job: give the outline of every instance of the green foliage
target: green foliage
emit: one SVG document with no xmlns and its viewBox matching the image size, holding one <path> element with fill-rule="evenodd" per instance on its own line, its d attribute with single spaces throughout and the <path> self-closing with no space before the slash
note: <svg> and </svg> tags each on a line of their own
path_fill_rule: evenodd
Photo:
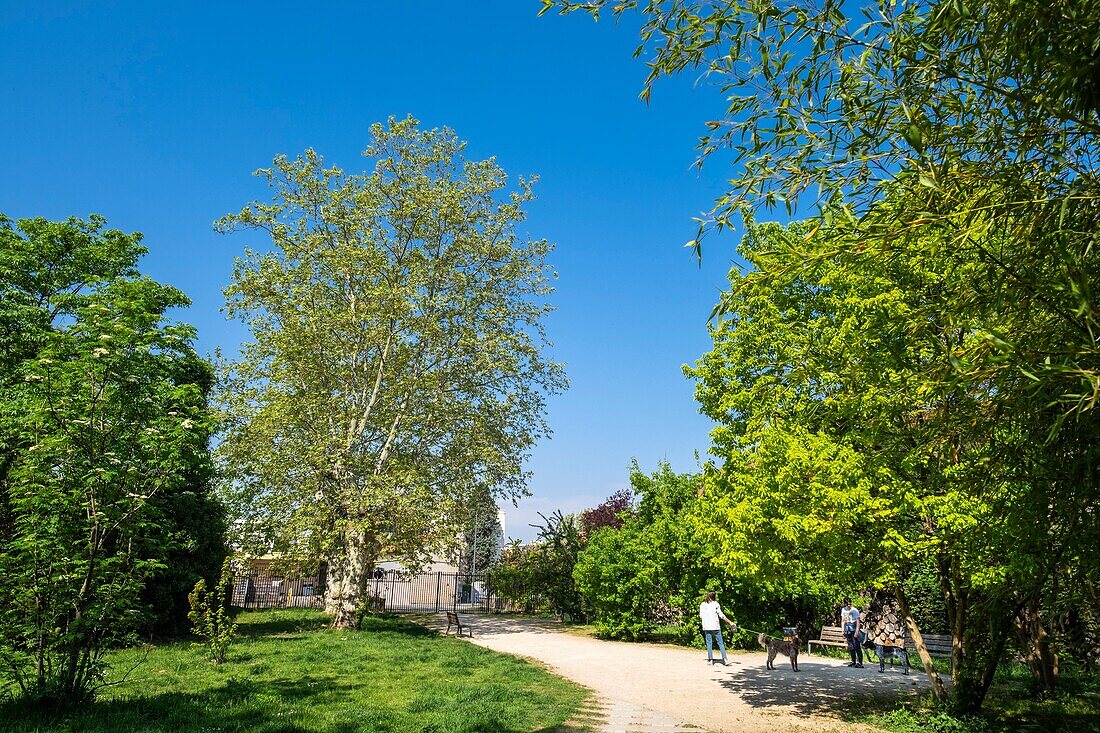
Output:
<svg viewBox="0 0 1100 733">
<path fill-rule="evenodd" d="M 498 558 L 502 535 L 499 508 L 496 502 L 488 492 L 469 500 L 469 514 L 464 518 L 459 544 L 453 556 L 454 565 L 461 571 L 476 575 L 484 573 Z"/>
<path fill-rule="evenodd" d="M 152 500 L 158 509 L 160 519 L 154 532 L 144 542 L 153 552 L 164 552 L 163 566 L 155 570 L 145 584 L 140 597 L 146 609 L 140 632 L 143 637 L 174 638 L 189 633 L 189 593 L 199 579 L 214 579 L 218 577 L 223 563 L 228 554 L 226 511 L 214 494 L 213 465 L 208 452 L 194 454 L 195 462 L 187 468 L 184 478 L 186 490 L 156 496 Z M 205 361 L 197 361 L 187 367 L 192 373 L 182 378 L 200 387 L 204 401 L 209 401 L 214 381 L 213 368 Z M 209 422 L 193 426 L 196 439 L 208 444 L 213 425 Z"/>
<path fill-rule="evenodd" d="M 902 579 L 901 584 L 914 617 L 921 629 L 928 633 L 941 634 L 950 633 L 940 581 L 933 559 L 929 557 L 916 559 L 910 567 L 907 575 Z"/>
<path fill-rule="evenodd" d="M 959 718 L 943 712 L 920 715 L 903 708 L 877 716 L 872 719 L 874 724 L 886 730 L 898 733 L 987 733 L 993 729 L 985 719 L 973 716 Z"/>
<path fill-rule="evenodd" d="M 543 548 L 536 544 L 523 545 L 516 540 L 504 547 L 489 569 L 493 592 L 505 600 L 511 610 L 516 610 L 526 613 L 545 611 L 549 602 L 545 593 L 544 579 L 548 574 L 544 568 L 549 564 Z"/>
<path fill-rule="evenodd" d="M 218 582 L 214 589 L 208 591 L 205 579 L 200 579 L 195 585 L 188 598 L 191 609 L 188 616 L 193 625 L 193 632 L 204 640 L 209 651 L 211 660 L 216 664 L 222 664 L 226 659 L 228 650 L 234 639 L 237 628 L 229 612 L 234 575 L 231 558 L 226 557 L 223 563 Z"/>
<path fill-rule="evenodd" d="M 555 730 L 570 718 L 588 694 L 585 689 L 519 658 L 496 653 L 395 617 L 372 617 L 365 632 L 329 632 L 329 618 L 310 609 L 241 613 L 233 664 L 213 666 L 205 662 L 205 650 L 189 643 L 164 644 L 147 651 L 131 649 L 114 651 L 107 657 L 114 669 L 127 669 L 143 658 L 149 675 L 104 690 L 99 703 L 90 710 L 52 717 L 0 703 L 0 715 L 5 733 L 40 733 L 47 730 L 62 733 L 198 733 L 215 730 L 335 733 L 354 730 L 405 733 L 425 731 L 518 733 L 522 731 Z"/>
<path fill-rule="evenodd" d="M 535 526 L 538 531 L 536 540 L 526 545 L 515 542 L 503 549 L 495 563 L 489 569 L 493 590 L 517 610 L 529 613 L 551 611 L 573 621 L 586 619 L 589 610 L 577 586 L 573 573 L 584 544 L 576 517 L 556 511 L 549 516 L 539 514 L 545 524 Z"/>
<path fill-rule="evenodd" d="M 1088 507 L 1100 488 L 1090 468 L 1095 447 L 1083 441 L 1083 432 L 1096 436 L 1096 413 L 1082 413 L 1060 423 L 1048 396 L 1040 399 L 1021 375 L 991 366 L 980 380 L 959 379 L 972 365 L 1016 357 L 990 354 L 991 333 L 1003 332 L 1011 319 L 1019 337 L 1053 350 L 1063 337 L 1056 314 L 1032 300 L 1028 320 L 1015 318 L 1021 299 L 1008 306 L 972 297 L 1000 282 L 998 266 L 975 251 L 950 247 L 952 231 L 926 230 L 893 239 L 888 257 L 863 233 L 878 220 L 878 209 L 858 227 L 752 226 L 740 250 L 753 269 L 747 273 L 731 272 L 731 289 L 724 297 L 725 316 L 712 329 L 715 346 L 692 370 L 703 411 L 716 421 L 713 452 L 723 463 L 707 469 L 705 484 L 715 498 L 716 520 L 709 531 L 722 546 L 720 565 L 759 580 L 830 577 L 849 588 L 874 587 L 917 592 L 923 606 L 936 586 L 944 602 L 949 629 L 961 643 L 953 665 L 955 699 L 965 711 L 977 709 L 1016 619 L 1057 610 L 1026 611 L 1055 597 L 1060 572 L 1089 573 L 1096 560 L 1078 527 L 1097 528 Z M 907 189 L 897 189 L 898 206 L 905 206 Z M 934 565 L 935 584 L 927 576 L 929 561 Z"/>
<path fill-rule="evenodd" d="M 647 637 L 658 626 L 675 625 L 683 629 L 685 640 L 697 637 L 693 617 L 706 585 L 715 575 L 713 566 L 692 534 L 689 511 L 696 499 L 699 477 L 675 474 L 667 464 L 661 464 L 655 474 L 647 477 L 634 461 L 630 471 L 631 486 L 639 501 L 636 511 L 620 528 L 609 527 L 595 533 L 580 555 L 575 573 L 578 588 L 594 609 L 594 621 L 601 634 L 615 638 L 635 639 Z"/>
<path fill-rule="evenodd" d="M 163 567 L 168 553 L 187 539 L 168 514 L 193 488 L 190 478 L 206 464 L 209 418 L 202 382 L 195 377 L 208 369 L 192 349 L 193 328 L 165 321 L 166 310 L 189 304 L 182 292 L 140 276 L 135 263 L 144 252 L 139 235 L 106 229 L 103 218 L 57 222 L 35 219 L 13 222 L 0 216 L 0 319 L 5 325 L 0 338 L 0 446 L 0 669 L 18 695 L 46 706 L 76 706 L 90 701 L 106 679 L 106 648 L 127 638 L 144 620 L 140 596 L 146 581 Z"/>
<path fill-rule="evenodd" d="M 562 367 L 542 356 L 547 343 L 543 327 L 552 274 L 544 260 L 552 247 L 545 240 L 523 241 L 515 232 L 532 197 L 532 182 L 521 179 L 513 189 L 496 162 L 464 159 L 464 144 L 448 129 L 423 130 L 413 118 L 373 125 L 366 155 L 374 170 L 356 176 L 326 165 L 313 149 L 294 159 L 281 156 L 260 174 L 274 190 L 271 203 L 255 202 L 218 222 L 220 231 L 253 230 L 271 239 L 239 260 L 226 295 L 229 316 L 242 320 L 253 335 L 236 362 L 224 365 L 221 400 L 228 426 L 217 451 L 227 476 L 222 488 L 246 549 L 277 550 L 287 557 L 328 561 L 327 600 L 338 624 L 346 623 L 358 597 L 367 590 L 375 559 L 383 553 L 415 562 L 437 548 L 450 545 L 470 514 L 470 504 L 486 494 L 513 497 L 525 492 L 524 456 L 546 432 L 545 399 L 566 386 Z"/>
<path fill-rule="evenodd" d="M 816 581 L 798 573 L 766 581 L 735 566 L 721 564 L 721 534 L 713 530 L 716 508 L 700 474 L 676 474 L 664 463 L 651 475 L 644 474 L 635 462 L 631 468 L 630 483 L 639 500 L 637 511 L 618 529 L 606 528 L 595 533 L 580 553 L 574 573 L 578 588 L 593 610 L 594 624 L 601 635 L 631 640 L 651 637 L 658 629 L 672 630 L 682 643 L 701 645 L 697 610 L 707 591 L 716 591 L 725 613 L 747 628 L 776 632 L 788 625 L 796 625 L 806 639 L 823 625 L 835 623 L 834 609 L 842 592 L 823 572 Z M 740 633 L 734 642 L 755 647 L 755 633 Z"/>
<path fill-rule="evenodd" d="M 631 525 L 629 529 L 603 528 L 591 536 L 574 569 L 574 576 L 578 589 L 588 600 L 592 608 L 595 626 L 599 635 L 612 638 L 638 640 L 648 635 L 656 625 L 655 613 L 667 599 L 662 591 L 664 586 L 656 563 L 652 562 L 649 547 Z"/>
</svg>

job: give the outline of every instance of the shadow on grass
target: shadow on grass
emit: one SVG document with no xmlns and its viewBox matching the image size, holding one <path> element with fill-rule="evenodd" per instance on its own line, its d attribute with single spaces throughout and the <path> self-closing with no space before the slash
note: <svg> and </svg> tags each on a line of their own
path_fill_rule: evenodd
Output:
<svg viewBox="0 0 1100 733">
<path fill-rule="evenodd" d="M 292 611 L 283 609 L 278 611 L 264 612 L 253 612 L 240 615 L 238 622 L 238 634 L 243 637 L 254 639 L 265 637 L 287 638 L 292 635 L 324 630 L 331 626 L 331 617 L 315 610 L 306 610 Z M 366 616 L 357 630 L 370 633 L 391 633 L 414 637 L 435 636 L 434 631 L 394 613 L 385 613 Z"/>
<path fill-rule="evenodd" d="M 437 631 L 409 620 L 397 614 L 391 613 L 384 613 L 364 617 L 359 627 L 360 631 L 368 633 L 391 633 L 414 637 L 437 636 Z"/>
<path fill-rule="evenodd" d="M 337 726 L 303 728 L 284 720 L 272 719 L 271 699 L 278 698 L 280 703 L 292 704 L 304 702 L 318 695 L 317 679 L 306 677 L 300 680 L 278 680 L 261 683 L 246 679 L 231 678 L 223 685 L 199 694 L 165 693 L 101 701 L 80 712 L 46 714 L 40 710 L 29 710 L 18 703 L 0 704 L 0 720 L 9 721 L 5 732 L 22 733 L 53 731 L 83 731 L 98 733 L 164 732 L 175 731 L 247 730 L 262 733 L 288 733 L 309 730 L 342 733 L 356 728 Z M 334 680 L 325 679 L 326 689 L 340 688 Z"/>
<path fill-rule="evenodd" d="M 466 715 L 462 709 L 450 709 L 437 716 L 413 713 L 402 704 L 392 705 L 364 704 L 333 707 L 332 699 L 354 699 L 357 689 L 371 684 L 369 680 L 351 683 L 328 676 L 313 675 L 295 679 L 280 679 L 261 682 L 234 677 L 219 687 L 198 694 L 166 693 L 98 702 L 83 712 L 50 714 L 11 702 L 0 704 L 0 716 L 4 733 L 34 733 L 79 731 L 86 733 L 194 733 L 222 730 L 247 731 L 257 733 L 359 733 L 363 731 L 394 733 L 425 731 L 464 733 L 519 733 L 527 729 L 514 727 L 490 714 Z M 538 733 L 560 733 L 564 728 L 542 728 Z M 298 711 L 325 711 L 317 715 L 303 714 Z"/>
<path fill-rule="evenodd" d="M 282 611 L 250 612 L 240 614 L 237 619 L 239 636 L 253 638 L 301 633 L 326 629 L 331 619 L 320 611 L 305 609 L 294 611 L 280 610 Z"/>
</svg>

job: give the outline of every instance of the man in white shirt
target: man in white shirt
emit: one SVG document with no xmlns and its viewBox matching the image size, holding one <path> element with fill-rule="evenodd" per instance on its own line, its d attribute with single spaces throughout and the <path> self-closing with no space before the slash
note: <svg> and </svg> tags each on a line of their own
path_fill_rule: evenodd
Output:
<svg viewBox="0 0 1100 733">
<path fill-rule="evenodd" d="M 726 617 L 717 601 L 715 592 L 711 591 L 706 593 L 706 600 L 700 605 L 699 614 L 706 643 L 708 664 L 713 664 L 713 644 L 716 638 L 722 656 L 721 663 L 727 666 L 727 657 L 721 630 L 721 621 L 725 621 L 736 633 L 736 624 Z"/>
<path fill-rule="evenodd" d="M 861 622 L 859 609 L 852 605 L 850 598 L 844 598 L 844 606 L 840 611 L 840 616 L 843 633 L 847 642 L 851 660 L 847 666 L 859 668 L 863 668 L 862 645 L 860 641 Z"/>
</svg>

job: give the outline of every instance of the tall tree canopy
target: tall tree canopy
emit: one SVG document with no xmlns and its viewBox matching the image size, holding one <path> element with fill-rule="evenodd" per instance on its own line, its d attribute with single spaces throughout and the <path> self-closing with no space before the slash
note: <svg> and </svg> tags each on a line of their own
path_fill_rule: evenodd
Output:
<svg viewBox="0 0 1100 733">
<path fill-rule="evenodd" d="M 453 541 L 470 512 L 466 505 L 486 492 L 513 497 L 525 492 L 524 455 L 548 430 L 544 418 L 546 396 L 564 388 L 563 368 L 542 355 L 548 344 L 543 327 L 552 274 L 544 260 L 551 247 L 545 240 L 522 240 L 514 230 L 532 196 L 531 181 L 521 180 L 509 191 L 505 173 L 493 160 L 473 161 L 463 157 L 464 144 L 448 129 L 423 130 L 409 118 L 373 126 L 365 156 L 375 164 L 369 173 L 348 175 L 309 150 L 295 159 L 277 157 L 274 167 L 259 172 L 274 191 L 271 203 L 256 202 L 218 222 L 221 231 L 260 230 L 271 239 L 268 250 L 249 250 L 238 262 L 227 295 L 229 315 L 245 322 L 254 337 L 226 370 L 223 402 L 229 421 L 219 452 L 230 479 L 225 487 L 244 537 L 294 557 L 328 560 L 327 605 L 342 625 L 367 585 L 375 560 L 383 553 L 412 560 Z"/>
<path fill-rule="evenodd" d="M 697 394 L 705 413 L 717 422 L 712 451 L 722 463 L 707 470 L 706 483 L 717 511 L 711 525 L 722 563 L 735 573 L 767 579 L 827 573 L 852 588 L 893 588 L 906 614 L 910 606 L 904 584 L 930 560 L 934 563 L 955 642 L 952 692 L 962 708 L 978 708 L 1017 625 L 1033 627 L 1021 636 L 1021 651 L 1040 662 L 1048 628 L 1091 603 L 1066 580 L 1094 583 L 1098 564 L 1091 538 L 1100 531 L 1093 509 L 1100 496 L 1096 456 L 1097 412 L 1091 411 L 1069 417 L 1048 399 L 1037 397 L 1018 370 L 980 381 L 960 379 L 955 363 L 988 358 L 992 336 L 1020 315 L 1004 308 L 977 308 L 971 295 L 996 277 L 996 266 L 944 245 L 951 231 L 933 240 L 931 230 L 890 246 L 897 255 L 889 258 L 857 251 L 837 255 L 840 239 L 861 235 L 843 228 L 806 239 L 810 223 L 784 228 L 774 225 L 752 226 L 740 250 L 752 268 L 743 274 L 733 270 L 724 316 L 712 330 L 715 347 L 688 373 L 699 380 Z M 1029 303 L 1031 324 L 1016 327 L 1030 342 L 1055 348 L 1061 336 L 1057 316 Z M 910 630 L 919 638 L 919 624 L 910 616 Z M 1057 440 L 1048 442 L 1051 431 L 1060 426 Z"/>
<path fill-rule="evenodd" d="M 783 235 L 750 233 L 745 256 L 759 272 L 737 277 L 714 313 L 732 317 L 715 331 L 715 349 L 695 369 L 703 408 L 719 421 L 714 451 L 724 462 L 711 473 L 712 486 L 750 542 L 730 549 L 727 560 L 769 574 L 782 562 L 814 563 L 839 536 L 873 527 L 870 547 L 841 569 L 855 577 L 868 573 L 880 583 L 900 583 L 908 554 L 935 554 L 956 642 L 954 695 L 964 709 L 979 705 L 1013 621 L 1031 630 L 1030 652 L 1049 687 L 1053 667 L 1044 631 L 1075 596 L 1065 577 L 1096 578 L 1096 557 L 1078 538 L 1095 532 L 1097 403 L 1100 398 L 1100 307 L 1095 295 L 1100 266 L 1100 185 L 1097 134 L 1100 130 L 1100 5 L 1090 0 L 913 0 L 864 4 L 822 0 L 750 0 L 734 3 L 693 0 L 543 0 L 543 9 L 641 16 L 641 55 L 651 68 L 642 97 L 660 77 L 698 70 L 726 97 L 700 141 L 700 163 L 721 150 L 734 161 L 730 184 L 691 243 L 699 253 L 705 234 L 731 226 L 747 210 L 818 205 L 818 221 Z"/>
<path fill-rule="evenodd" d="M 220 531 L 220 514 L 208 491 L 210 422 L 206 399 L 213 371 L 192 349 L 193 328 L 166 320 L 167 309 L 189 305 L 182 292 L 139 275 L 135 264 L 144 251 L 140 235 L 105 229 L 103 218 L 51 222 L 41 219 L 9 220 L 0 216 L 0 520 L 0 665 L 22 694 L 55 705 L 87 702 L 104 680 L 106 650 L 141 625 L 171 626 L 171 600 L 196 582 L 204 549 L 219 563 L 223 539 L 198 528 L 201 523 Z M 153 577 L 159 578 L 161 607 L 150 623 L 142 606 L 142 588 Z M 181 565 L 166 573 L 168 559 Z"/>
<path fill-rule="evenodd" d="M 733 156 L 729 191 L 718 198 L 692 243 L 700 251 L 705 234 L 734 225 L 744 208 L 796 207 L 816 203 L 826 217 L 857 223 L 885 198 L 897 177 L 913 178 L 904 204 L 878 211 L 873 226 L 862 227 L 862 238 L 888 243 L 896 232 L 925 227 L 950 227 L 949 242 L 997 265 L 1012 297 L 1042 294 L 1074 327 L 1073 339 L 1029 372 L 1054 385 L 1069 409 L 1092 408 L 1100 397 L 1100 367 L 1097 363 L 1100 310 L 1092 286 L 1095 269 L 1089 260 L 1100 224 L 1100 144 L 1100 5 L 1090 0 L 904 0 L 888 3 L 847 3 L 834 0 L 751 0 L 735 3 L 700 0 L 541 0 L 544 12 L 550 9 L 642 17 L 641 42 L 636 52 L 649 66 L 643 98 L 660 78 L 693 70 L 718 87 L 729 103 L 708 122 L 699 143 L 700 163 L 721 150 Z M 1017 342 L 1002 336 L 998 349 L 1013 350 Z"/>
</svg>

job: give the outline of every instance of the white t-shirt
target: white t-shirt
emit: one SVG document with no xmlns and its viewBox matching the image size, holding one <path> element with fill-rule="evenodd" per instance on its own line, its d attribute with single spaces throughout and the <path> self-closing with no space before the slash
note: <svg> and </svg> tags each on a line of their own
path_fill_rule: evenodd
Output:
<svg viewBox="0 0 1100 733">
<path fill-rule="evenodd" d="M 851 624 L 854 628 L 860 619 L 860 613 L 859 609 L 853 606 L 846 607 L 841 610 L 841 615 L 842 625 Z"/>
<path fill-rule="evenodd" d="M 703 631 L 715 631 L 720 629 L 720 619 L 726 619 L 717 601 L 703 602 L 700 606 L 699 614 L 702 624 Z"/>
</svg>

